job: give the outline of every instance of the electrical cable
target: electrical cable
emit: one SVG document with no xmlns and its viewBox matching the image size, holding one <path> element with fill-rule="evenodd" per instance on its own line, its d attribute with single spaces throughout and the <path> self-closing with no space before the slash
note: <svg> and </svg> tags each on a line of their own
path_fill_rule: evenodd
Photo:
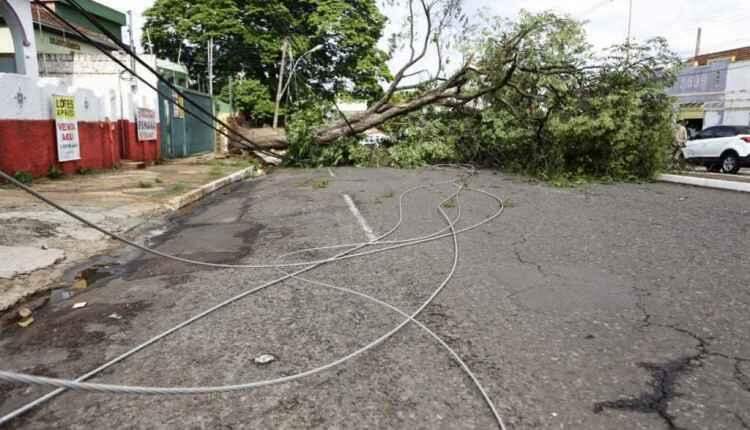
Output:
<svg viewBox="0 0 750 430">
<path fill-rule="evenodd" d="M 272 281 L 253 290 L 243 293 L 216 306 L 155 337 L 89 373 L 75 380 L 80 381 L 87 379 L 114 364 L 126 358 L 159 340 L 221 308 L 225 306 L 260 290 L 310 270 L 329 261 L 322 261 L 322 262 L 288 275 L 275 281 Z M 418 186 L 404 192 L 399 199 L 399 219 L 397 223 L 390 231 L 371 242 L 366 242 L 361 244 L 355 248 L 340 253 L 339 256 L 343 256 L 349 253 L 368 245 L 376 244 L 378 240 L 386 237 L 396 231 L 403 221 L 403 204 L 405 195 L 418 189 L 431 187 L 435 185 L 430 185 L 426 186 Z M 310 374 L 310 372 L 317 373 L 356 356 L 384 341 L 396 332 L 390 332 L 385 336 L 380 338 L 363 349 L 356 351 L 348 356 L 320 368 L 309 371 L 292 377 L 297 378 L 303 377 Z M 60 388 L 52 392 L 0 419 L 0 424 L 10 419 L 63 392 L 65 388 Z M 489 222 L 499 216 L 502 212 L 504 208 L 501 199 L 489 193 L 479 190 L 470 190 L 484 194 L 494 199 L 499 203 L 500 209 L 492 216 L 480 222 L 469 228 L 472 229 Z M 247 389 L 272 383 L 288 382 L 286 378 L 280 378 L 271 382 L 263 381 L 231 387 L 224 387 L 224 389 Z M 460 232 L 455 229 L 454 223 L 458 221 L 447 219 L 451 233 L 448 235 L 455 236 Z M 433 235 L 424 236 L 424 239 L 410 243 L 412 245 L 429 241 L 434 240 Z M 10 372 L 2 372 L 6 377 L 19 377 L 24 378 L 32 375 L 21 375 Z M 50 203 L 55 207 L 69 214 L 71 214 L 62 208 L 46 199 L 44 199 L 45 202 Z M 480 384 L 477 387 L 487 401 L 487 396 Z M 496 418 L 500 418 L 493 406 L 490 401 L 490 406 Z M 461 186 L 455 195 L 445 200 L 445 202 L 458 195 L 464 186 Z M 26 187 L 20 187 L 32 193 L 36 197 L 41 197 Z M 408 324 L 412 320 L 407 320 L 395 330 L 398 331 L 403 325 Z M 469 373 L 470 378 L 477 384 L 476 377 Z M 448 218 L 440 206 L 439 207 L 442 216 Z M 501 419 L 499 422 L 500 428 L 504 428 Z M 205 392 L 206 387 L 202 387 L 199 392 Z M 94 226 L 97 230 L 112 234 Z M 420 308 L 419 313 L 429 302 Z M 75 381 L 67 381 L 74 384 L 76 386 Z M 43 380 L 50 383 L 52 380 Z M 80 217 L 74 216 L 75 218 L 80 220 Z M 464 229 L 460 231 L 468 231 L 468 229 Z M 443 284 L 440 290 L 446 286 Z M 30 383 L 33 379 L 27 379 Z M 40 383 L 42 380 L 35 380 Z M 454 351 L 451 355 L 456 355 Z M 437 235 L 444 237 L 445 235 Z M 276 265 L 279 267 L 284 265 Z"/>
<path fill-rule="evenodd" d="M 407 318 L 439 343 L 448 352 L 464 371 L 481 394 L 484 401 L 490 409 L 500 429 L 505 430 L 506 428 L 503 420 L 486 390 L 477 377 L 457 352 L 452 348 L 438 335 L 419 321 L 400 309 L 388 303 L 367 294 L 347 288 L 336 286 L 332 284 L 298 276 L 293 276 L 292 278 L 312 285 L 335 290 L 363 298 L 381 306 L 389 309 Z M 455 217 L 450 224 L 455 225 L 461 217 L 461 206 L 460 201 L 456 204 L 457 210 L 456 219 Z M 280 255 L 279 259 L 298 253 L 299 251 Z M 278 269 L 283 273 L 289 274 L 282 269 Z"/>
<path fill-rule="evenodd" d="M 234 130 L 226 123 L 204 108 L 198 103 L 191 100 L 178 88 L 171 82 L 165 78 L 155 69 L 143 60 L 115 35 L 103 25 L 75 0 L 66 0 L 66 2 L 72 6 L 104 35 L 106 36 L 120 48 L 158 78 L 161 81 L 171 89 L 194 105 L 199 111 L 207 115 L 215 121 L 228 129 L 230 129 L 242 139 L 252 146 L 259 149 L 256 144 L 249 139 Z"/>
<path fill-rule="evenodd" d="M 199 111 L 223 126 L 237 137 L 244 141 L 254 150 L 270 157 L 278 158 L 278 155 L 269 152 L 259 147 L 249 139 L 221 120 L 191 99 L 162 76 L 136 55 L 132 54 L 129 49 L 125 51 L 143 64 L 161 81 L 186 100 L 191 104 L 197 107 Z M 102 53 L 158 94 L 174 105 L 179 107 L 186 112 L 208 127 L 231 140 L 233 138 L 223 130 L 203 118 L 190 109 L 185 106 L 181 106 L 176 99 L 162 91 L 124 63 L 111 53 L 105 50 L 98 48 Z M 53 10 L 43 2 L 34 1 L 41 6 L 75 32 L 86 41 L 98 47 L 94 41 L 87 35 L 63 17 Z"/>
<path fill-rule="evenodd" d="M 342 364 L 375 347 L 394 335 L 415 318 L 432 302 L 447 285 L 455 273 L 458 262 L 458 244 L 456 231 L 449 218 L 442 207 L 438 207 L 439 212 L 451 226 L 451 235 L 453 243 L 453 259 L 451 267 L 446 277 L 424 303 L 407 319 L 397 326 L 375 340 L 347 355 L 324 365 L 305 371 L 272 379 L 236 384 L 215 386 L 177 387 L 134 386 L 110 384 L 80 382 L 55 378 L 49 378 L 13 372 L 0 371 L 0 379 L 12 382 L 18 382 L 28 384 L 38 384 L 70 389 L 122 394 L 155 395 L 187 395 L 230 392 L 248 390 L 260 387 L 290 382 L 320 373 Z M 285 280 L 300 273 L 285 275 Z M 250 291 L 243 293 L 237 297 L 245 297 Z M 233 302 L 239 299 L 229 299 Z M 446 199 L 442 203 L 446 202 L 451 199 Z"/>
<path fill-rule="evenodd" d="M 113 239 L 150 254 L 182 263 L 207 267 L 233 269 L 274 269 L 284 267 L 299 267 L 314 264 L 326 263 L 376 254 L 418 243 L 437 240 L 450 236 L 450 232 L 441 234 L 388 242 L 384 241 L 378 243 L 393 244 L 392 246 L 354 254 L 317 260 L 274 264 L 236 264 L 214 263 L 189 259 L 165 253 L 137 243 L 117 234 L 105 229 L 67 209 L 45 197 L 1 170 L 0 177 L 25 191 L 38 199 L 86 225 Z M 475 229 L 480 225 L 474 225 L 458 230 L 458 234 Z M 403 206 L 399 204 L 399 225 L 403 218 Z M 401 204 L 406 194 L 402 194 L 399 200 Z M 322 247 L 319 249 L 333 249 L 339 245 L 332 247 Z M 431 185 L 415 187 L 416 189 L 430 187 Z M 304 251 L 318 250 L 318 248 L 312 248 Z M 442 184 L 448 183 L 454 181 L 447 181 Z"/>
</svg>

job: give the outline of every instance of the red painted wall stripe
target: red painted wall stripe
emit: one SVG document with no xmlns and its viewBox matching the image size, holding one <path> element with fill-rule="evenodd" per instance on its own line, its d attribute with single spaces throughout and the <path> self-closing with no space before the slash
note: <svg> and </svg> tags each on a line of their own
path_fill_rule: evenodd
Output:
<svg viewBox="0 0 750 430">
<path fill-rule="evenodd" d="M 38 177 L 46 175 L 52 165 L 56 165 L 64 172 L 70 174 L 77 172 L 80 168 L 99 169 L 111 169 L 118 165 L 123 158 L 135 161 L 152 162 L 160 158 L 160 135 L 156 141 L 138 142 L 135 124 L 128 121 L 108 122 L 78 122 L 81 156 L 81 160 L 61 163 L 57 162 L 55 129 L 54 120 L 0 120 L 0 169 L 11 174 L 20 171 L 27 171 Z"/>
</svg>

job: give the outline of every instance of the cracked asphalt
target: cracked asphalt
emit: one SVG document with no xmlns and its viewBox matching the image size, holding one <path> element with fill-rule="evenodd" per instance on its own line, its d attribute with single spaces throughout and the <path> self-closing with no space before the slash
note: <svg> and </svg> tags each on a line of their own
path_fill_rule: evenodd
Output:
<svg viewBox="0 0 750 430">
<path fill-rule="evenodd" d="M 454 347 L 485 385 L 509 429 L 749 429 L 750 417 L 750 195 L 665 184 L 594 185 L 576 189 L 560 189 L 489 171 L 481 171 L 469 184 L 506 198 L 507 212 L 493 222 L 459 237 L 460 254 L 457 275 L 419 319 Z M 5 427 L 29 429 L 150 428 L 211 429 L 308 428 L 489 429 L 497 426 L 478 392 L 445 351 L 417 327 L 410 326 L 375 349 L 335 369 L 297 382 L 238 393 L 197 396 L 129 396 L 68 392 Z M 378 337 L 402 321 L 400 316 L 359 298 L 292 280 L 237 302 L 107 370 L 93 381 L 139 385 L 220 385 L 278 377 L 330 362 Z M 213 262 L 260 263 L 301 248 L 366 240 L 340 194 L 349 194 L 374 231 L 382 234 L 396 222 L 398 195 L 412 186 L 455 178 L 456 171 L 367 169 L 325 170 L 278 170 L 267 177 L 232 186 L 166 220 L 136 234 L 162 251 Z M 0 334 L 0 362 L 3 368 L 71 379 L 224 299 L 279 276 L 275 270 L 208 269 L 162 260 L 124 249 L 89 261 L 96 283 L 72 299 L 52 302 L 34 313 L 36 321 L 28 330 L 6 325 Z M 365 292 L 410 312 L 419 307 L 445 276 L 452 260 L 450 238 L 418 246 L 327 265 L 308 273 L 308 277 Z M 393 238 L 421 236 L 445 227 L 435 207 L 452 190 L 442 186 L 438 192 L 419 191 L 406 201 L 405 223 Z M 466 192 L 460 197 L 463 227 L 492 214 L 498 206 L 485 196 Z M 49 389 L 1 383 L 0 413 L 7 413 Z M 252 359 L 267 352 L 278 359 L 269 365 L 256 365 Z M 77 300 L 89 302 L 85 309 L 70 309 Z"/>
</svg>

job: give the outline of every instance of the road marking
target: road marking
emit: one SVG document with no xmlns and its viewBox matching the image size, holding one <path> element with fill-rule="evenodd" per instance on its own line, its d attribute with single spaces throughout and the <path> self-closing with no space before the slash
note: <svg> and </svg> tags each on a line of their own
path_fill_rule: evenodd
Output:
<svg viewBox="0 0 750 430">
<path fill-rule="evenodd" d="M 350 211 L 357 220 L 360 225 L 364 231 L 368 241 L 373 241 L 377 239 L 377 237 L 374 233 L 361 213 L 355 204 L 352 198 L 347 194 L 342 194 L 342 196 L 346 202 L 348 206 Z"/>
<path fill-rule="evenodd" d="M 328 171 L 328 172 L 331 177 L 335 177 L 336 176 L 331 168 L 329 166 Z"/>
</svg>

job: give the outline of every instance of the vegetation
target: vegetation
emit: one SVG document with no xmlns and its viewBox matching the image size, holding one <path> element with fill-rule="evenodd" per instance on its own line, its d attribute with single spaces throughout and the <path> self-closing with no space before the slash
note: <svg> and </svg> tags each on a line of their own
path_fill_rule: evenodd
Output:
<svg viewBox="0 0 750 430">
<path fill-rule="evenodd" d="M 246 121 L 260 125 L 269 121 L 273 116 L 275 105 L 271 98 L 268 88 L 259 81 L 254 79 L 241 79 L 243 80 L 234 81 L 231 86 L 232 96 L 234 106 L 242 113 Z M 227 103 L 230 102 L 230 85 L 226 85 L 220 94 L 220 98 Z"/>
<path fill-rule="evenodd" d="M 575 184 L 583 179 L 626 180 L 648 179 L 663 168 L 672 133 L 672 105 L 664 90 L 673 83 L 678 60 L 662 38 L 639 45 L 617 46 L 600 55 L 588 43 L 581 22 L 551 13 L 522 13 L 516 21 L 489 17 L 479 24 L 470 22 L 462 11 L 461 0 L 387 0 L 389 4 L 402 4 L 408 13 L 402 31 L 391 37 L 389 54 L 376 48 L 386 22 L 374 0 L 203 0 L 194 1 L 158 0 L 145 16 L 156 54 L 186 63 L 193 76 L 205 76 L 205 44 L 211 37 L 216 43 L 216 73 L 224 100 L 229 99 L 228 77 L 236 78 L 232 91 L 237 104 L 255 126 L 270 120 L 283 40 L 288 40 L 296 57 L 320 44 L 302 63 L 291 86 L 292 103 L 286 120 L 289 149 L 285 164 L 295 166 L 337 165 L 415 167 L 436 163 L 465 162 L 528 174 L 562 185 Z M 370 101 L 367 111 L 345 119 L 330 101 L 343 94 Z M 385 129 L 395 140 L 380 147 L 366 147 L 357 143 L 363 132 L 374 127 Z M 399 49 L 407 53 L 405 64 L 390 76 L 385 61 Z M 433 71 L 424 69 L 427 57 L 438 59 Z M 450 62 L 457 51 L 462 60 Z"/>
<path fill-rule="evenodd" d="M 64 172 L 56 165 L 51 165 L 48 171 L 47 177 L 53 180 L 60 179 L 64 176 Z"/>
<path fill-rule="evenodd" d="M 80 167 L 77 171 L 78 174 L 81 175 L 90 175 L 96 173 L 96 170 L 94 169 L 84 167 Z"/>
<path fill-rule="evenodd" d="M 145 29 L 148 33 L 156 55 L 186 64 L 192 77 L 206 76 L 207 55 L 206 48 L 209 38 L 214 40 L 216 87 L 221 88 L 227 84 L 229 77 L 238 77 L 264 88 L 270 94 L 275 94 L 282 49 L 282 41 L 288 39 L 295 58 L 319 44 L 323 48 L 307 56 L 296 72 L 292 88 L 298 97 L 313 94 L 330 99 L 338 92 L 351 88 L 358 97 L 371 97 L 383 92 L 378 81 L 388 76 L 387 54 L 376 47 L 386 23 L 374 0 L 194 0 L 156 0 L 146 14 Z"/>
<path fill-rule="evenodd" d="M 14 178 L 18 181 L 24 184 L 29 185 L 33 182 L 33 176 L 31 172 L 25 171 L 18 171 L 14 173 Z"/>
<path fill-rule="evenodd" d="M 497 72 L 475 75 L 465 85 L 471 88 L 492 88 L 480 97 L 465 103 L 429 104 L 384 123 L 383 128 L 396 138 L 396 142 L 382 147 L 370 148 L 354 144 L 351 137 L 335 140 L 331 145 L 316 145 L 316 134 L 331 117 L 321 113 L 302 112 L 289 126 L 291 164 L 302 165 L 346 164 L 368 166 L 416 167 L 433 163 L 466 162 L 534 175 L 560 185 L 573 185 L 583 180 L 636 180 L 652 178 L 664 166 L 672 135 L 672 103 L 665 91 L 673 82 L 678 61 L 663 39 L 654 39 L 645 44 L 613 47 L 603 56 L 595 55 L 579 22 L 549 13 L 536 15 L 524 14 L 516 24 L 500 20 L 489 23 L 472 49 L 476 54 L 476 67 Z M 522 38 L 509 52 L 508 40 L 515 40 Z M 403 98 L 407 102 L 421 95 L 413 93 Z M 524 60 L 509 60 L 509 56 L 521 56 Z"/>
</svg>

